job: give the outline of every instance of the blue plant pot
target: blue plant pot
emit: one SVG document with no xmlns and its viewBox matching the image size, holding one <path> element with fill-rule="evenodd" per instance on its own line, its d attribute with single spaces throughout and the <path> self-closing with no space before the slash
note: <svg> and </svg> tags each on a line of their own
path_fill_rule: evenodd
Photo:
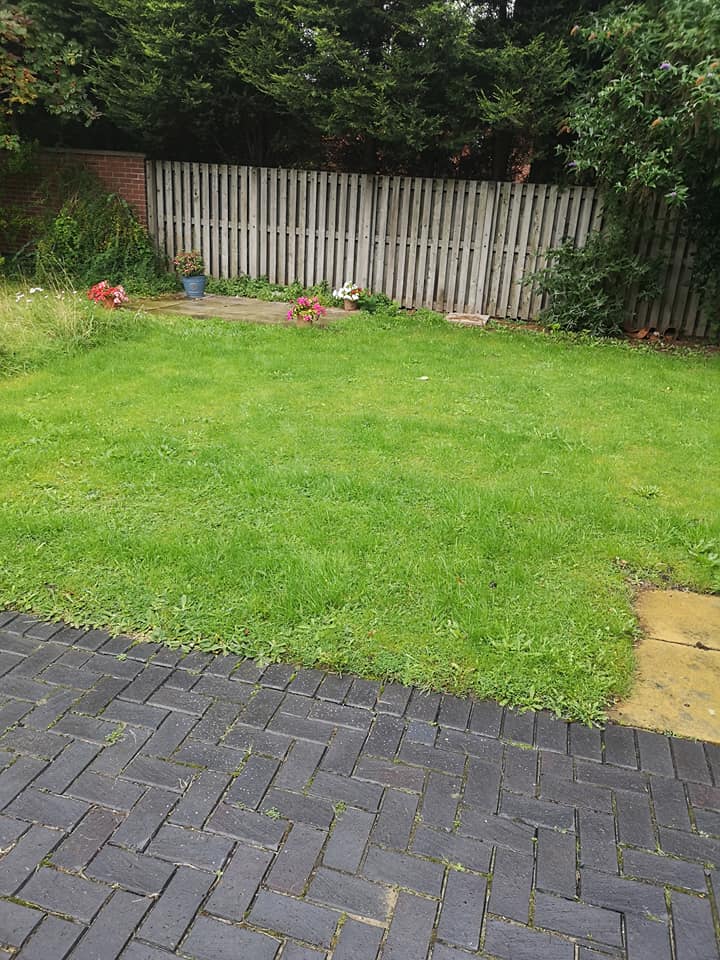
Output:
<svg viewBox="0 0 720 960">
<path fill-rule="evenodd" d="M 204 297 L 207 276 L 199 276 L 183 277 L 182 282 L 187 298 L 194 299 L 198 299 Z"/>
</svg>

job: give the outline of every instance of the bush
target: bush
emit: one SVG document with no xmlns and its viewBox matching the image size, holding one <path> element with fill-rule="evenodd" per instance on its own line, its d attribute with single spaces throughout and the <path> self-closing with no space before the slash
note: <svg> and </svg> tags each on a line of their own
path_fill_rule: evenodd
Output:
<svg viewBox="0 0 720 960">
<path fill-rule="evenodd" d="M 584 247 L 576 247 L 571 240 L 547 254 L 547 266 L 529 277 L 525 282 L 532 283 L 542 292 L 550 295 L 550 305 L 540 313 L 539 321 L 553 328 L 573 332 L 587 332 L 597 336 L 617 336 L 621 334 L 626 322 L 632 319 L 627 313 L 625 303 L 629 288 L 637 284 L 639 300 L 651 299 L 658 294 L 657 264 L 645 262 L 631 252 L 632 245 L 623 231 L 612 229 L 602 233 L 598 232 L 591 235 Z"/>
<path fill-rule="evenodd" d="M 209 278 L 207 288 L 210 293 L 227 296 L 247 297 L 267 301 L 292 302 L 301 296 L 317 296 L 321 304 L 329 306 L 334 303 L 328 283 L 324 282 L 306 288 L 298 280 L 288 285 L 270 282 L 267 277 L 254 278 L 246 275 L 241 275 L 236 277 L 228 279 Z"/>
<path fill-rule="evenodd" d="M 57 215 L 50 222 L 37 243 L 35 258 L 35 273 L 40 281 L 49 282 L 56 278 L 67 278 L 77 285 L 89 285 L 105 278 L 112 284 L 122 283 L 130 292 L 158 292 L 176 284 L 173 278 L 168 278 L 146 230 L 138 221 L 128 203 L 116 195 L 103 193 L 98 189 L 86 189 L 67 198 Z"/>
</svg>

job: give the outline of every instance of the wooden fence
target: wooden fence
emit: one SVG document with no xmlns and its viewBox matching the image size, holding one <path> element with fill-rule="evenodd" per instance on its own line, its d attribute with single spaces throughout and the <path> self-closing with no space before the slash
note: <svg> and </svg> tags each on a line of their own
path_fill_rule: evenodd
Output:
<svg viewBox="0 0 720 960">
<path fill-rule="evenodd" d="M 544 264 L 544 252 L 570 238 L 582 246 L 591 231 L 602 228 L 602 197 L 593 187 L 560 187 L 551 185 L 381 176 L 149 160 L 146 173 L 150 229 L 160 249 L 170 257 L 182 249 L 201 249 L 209 272 L 214 277 L 267 276 L 272 283 L 300 281 L 307 286 L 327 279 L 334 287 L 349 279 L 387 294 L 408 307 L 425 305 L 441 311 L 479 313 L 527 320 L 535 318 L 543 304 L 542 295 L 520 280 Z M 697 295 L 690 289 L 693 249 L 682 223 L 659 201 L 652 213 L 657 225 L 649 249 L 668 255 L 663 294 L 656 302 L 635 307 L 633 290 L 628 290 L 628 315 L 637 327 L 674 328 L 688 336 L 703 336 L 707 328 Z"/>
</svg>

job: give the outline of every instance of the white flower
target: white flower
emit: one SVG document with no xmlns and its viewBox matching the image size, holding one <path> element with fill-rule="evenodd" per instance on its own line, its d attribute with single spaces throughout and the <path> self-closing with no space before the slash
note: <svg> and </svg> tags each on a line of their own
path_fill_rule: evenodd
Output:
<svg viewBox="0 0 720 960">
<path fill-rule="evenodd" d="M 34 287 L 30 288 L 29 293 L 32 294 L 44 292 L 44 289 L 41 287 Z"/>
</svg>

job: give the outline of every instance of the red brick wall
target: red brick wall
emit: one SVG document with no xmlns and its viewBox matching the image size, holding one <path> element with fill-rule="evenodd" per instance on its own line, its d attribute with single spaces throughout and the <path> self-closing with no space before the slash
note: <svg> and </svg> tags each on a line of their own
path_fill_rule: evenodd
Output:
<svg viewBox="0 0 720 960">
<path fill-rule="evenodd" d="M 30 215 L 37 214 L 54 205 L 53 199 L 40 188 L 42 180 L 63 164 L 79 164 L 94 174 L 110 193 L 114 193 L 125 199 L 133 208 L 140 222 L 148 226 L 145 175 L 145 158 L 143 154 L 106 151 L 72 150 L 45 150 L 40 155 L 32 172 L 5 177 L 0 183 L 0 207 L 8 206 L 20 213 Z M 0 236 L 0 251 L 4 246 L 7 251 L 15 244 L 4 242 Z"/>
</svg>

